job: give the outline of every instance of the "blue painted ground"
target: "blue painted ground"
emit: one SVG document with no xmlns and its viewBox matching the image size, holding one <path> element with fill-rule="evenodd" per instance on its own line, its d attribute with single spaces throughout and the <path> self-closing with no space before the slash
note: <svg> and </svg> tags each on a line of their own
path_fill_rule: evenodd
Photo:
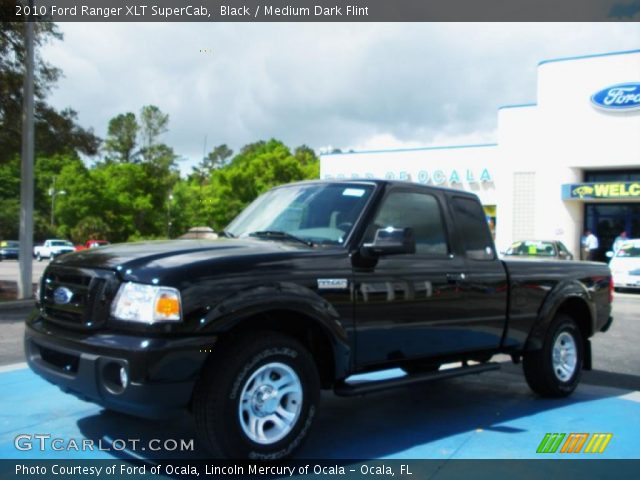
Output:
<svg viewBox="0 0 640 480">
<path fill-rule="evenodd" d="M 492 371 L 485 374 L 400 389 L 370 396 L 344 399 L 328 394 L 323 395 L 322 408 L 308 440 L 297 456 L 304 458 L 363 458 L 460 459 L 513 459 L 542 458 L 535 451 L 546 432 L 613 433 L 613 438 L 602 458 L 638 458 L 640 439 L 640 393 L 583 385 L 569 399 L 553 400 L 540 399 L 531 393 L 519 374 Z M 136 458 L 203 458 L 206 454 L 195 439 L 195 452 L 116 451 L 58 452 L 48 447 L 41 452 L 35 440 L 31 451 L 16 450 L 13 440 L 20 434 L 49 434 L 66 442 L 72 439 L 80 444 L 84 438 L 102 442 L 103 448 L 108 448 L 114 439 L 139 439 L 142 446 L 152 439 L 187 441 L 196 438 L 191 418 L 186 416 L 166 421 L 149 421 L 107 411 L 63 393 L 24 368 L 0 374 L 0 458 L 22 459 L 65 458 L 123 459 Z M 556 453 L 543 458 L 568 458 Z"/>
</svg>

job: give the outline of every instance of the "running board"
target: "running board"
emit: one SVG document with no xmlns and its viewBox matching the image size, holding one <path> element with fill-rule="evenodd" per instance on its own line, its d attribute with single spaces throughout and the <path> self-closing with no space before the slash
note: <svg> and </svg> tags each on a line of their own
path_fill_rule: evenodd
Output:
<svg viewBox="0 0 640 480">
<path fill-rule="evenodd" d="M 363 381 L 351 383 L 343 382 L 336 385 L 334 389 L 335 394 L 339 396 L 355 396 L 378 392 L 394 388 L 425 382 L 456 377 L 465 375 L 476 374 L 500 369 L 500 364 L 489 362 L 489 363 L 467 366 L 442 370 L 434 372 L 409 375 L 391 379 L 375 381 Z"/>
</svg>

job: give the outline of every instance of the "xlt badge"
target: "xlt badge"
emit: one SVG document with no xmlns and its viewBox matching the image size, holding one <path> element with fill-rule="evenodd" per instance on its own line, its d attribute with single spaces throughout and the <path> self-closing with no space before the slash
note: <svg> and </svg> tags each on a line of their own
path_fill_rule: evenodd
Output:
<svg viewBox="0 0 640 480">
<path fill-rule="evenodd" d="M 318 289 L 348 289 L 348 279 L 318 279 L 317 281 L 318 285 Z"/>
</svg>

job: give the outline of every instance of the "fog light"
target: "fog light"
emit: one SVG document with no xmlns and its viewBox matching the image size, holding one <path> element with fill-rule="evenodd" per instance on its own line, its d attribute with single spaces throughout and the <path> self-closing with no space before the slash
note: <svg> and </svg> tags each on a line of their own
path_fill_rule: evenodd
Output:
<svg viewBox="0 0 640 480">
<path fill-rule="evenodd" d="M 127 371 L 125 367 L 121 367 L 120 370 L 119 374 L 120 378 L 120 382 L 123 388 L 125 388 L 128 386 L 128 382 L 129 380 Z"/>
</svg>

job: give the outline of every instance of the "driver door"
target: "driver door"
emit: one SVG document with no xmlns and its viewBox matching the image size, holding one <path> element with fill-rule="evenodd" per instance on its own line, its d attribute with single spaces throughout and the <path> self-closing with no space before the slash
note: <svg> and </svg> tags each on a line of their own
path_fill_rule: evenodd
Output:
<svg viewBox="0 0 640 480">
<path fill-rule="evenodd" d="M 445 201 L 440 192 L 394 185 L 388 191 L 365 234 L 362 243 L 371 243 L 379 227 L 412 228 L 416 242 L 416 253 L 380 256 L 365 267 L 354 264 L 354 274 L 356 333 L 356 362 L 358 366 L 391 363 L 406 359 L 435 356 L 466 349 L 464 326 L 466 309 L 463 301 L 464 259 L 452 253 L 444 216 Z"/>
</svg>

